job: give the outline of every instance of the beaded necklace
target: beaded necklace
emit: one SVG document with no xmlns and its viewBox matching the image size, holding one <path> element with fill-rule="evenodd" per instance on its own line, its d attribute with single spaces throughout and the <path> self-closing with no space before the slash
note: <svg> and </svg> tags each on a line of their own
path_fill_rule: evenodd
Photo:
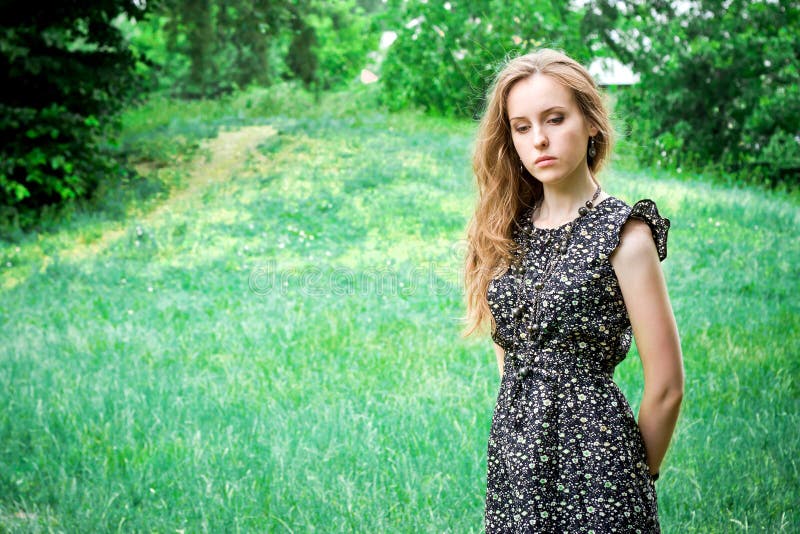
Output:
<svg viewBox="0 0 800 534">
<path fill-rule="evenodd" d="M 524 252 L 518 249 L 511 265 L 512 272 L 519 281 L 516 305 L 512 313 L 514 324 L 513 350 L 509 354 L 509 359 L 513 360 L 520 359 L 519 345 L 523 340 L 534 339 L 538 343 L 549 325 L 541 320 L 541 296 L 556 269 L 566 254 L 573 229 L 577 223 L 577 219 L 564 226 L 564 231 L 561 241 L 557 247 L 550 247 L 543 269 L 539 272 L 533 271 L 531 278 L 525 278 L 529 271 L 523 263 Z M 600 194 L 601 190 L 599 184 L 591 199 L 586 201 L 585 205 L 579 208 L 579 217 L 585 216 L 594 206 L 594 202 Z M 530 305 L 527 310 L 525 306 L 526 285 L 532 285 L 533 291 Z M 529 375 L 532 369 L 524 364 L 517 372 L 517 378 L 523 378 Z M 547 231 L 538 228 L 529 220 L 531 229 L 526 232 L 532 240 L 537 233 Z M 545 246 L 552 244 L 553 237 L 548 231 Z M 531 212 L 536 210 L 535 204 Z"/>
</svg>

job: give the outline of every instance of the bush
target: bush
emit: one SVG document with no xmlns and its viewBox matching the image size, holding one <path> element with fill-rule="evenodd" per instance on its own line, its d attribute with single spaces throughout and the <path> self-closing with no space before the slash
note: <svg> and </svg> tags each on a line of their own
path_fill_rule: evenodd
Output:
<svg viewBox="0 0 800 534">
<path fill-rule="evenodd" d="M 308 24 L 315 31 L 316 43 L 312 48 L 317 64 L 317 86 L 323 90 L 344 86 L 352 81 L 366 65 L 369 53 L 378 48 L 379 37 L 377 29 L 372 22 L 372 17 L 359 7 L 354 0 L 344 0 L 337 2 L 322 2 L 307 17 Z"/>
<path fill-rule="evenodd" d="M 446 115 L 474 116 L 481 110 L 486 89 L 494 76 L 497 65 L 507 57 L 541 46 L 560 48 L 580 61 L 587 61 L 591 55 L 580 34 L 580 13 L 571 11 L 567 2 L 533 1 L 459 1 L 437 2 L 392 0 L 383 19 L 385 27 L 397 32 L 398 38 L 390 48 L 381 69 L 381 83 L 385 102 L 391 109 L 401 109 L 409 106 L 437 112 Z"/>
<path fill-rule="evenodd" d="M 800 184 L 800 119 L 800 38 L 794 28 L 800 27 L 800 6 L 795 2 L 752 2 L 740 0 L 723 3 L 708 0 L 684 4 L 681 12 L 673 3 L 634 1 L 621 2 L 595 1 L 589 5 L 585 26 L 590 29 L 641 75 L 641 83 L 620 95 L 618 111 L 629 120 L 640 162 L 669 166 L 717 167 L 747 180 Z"/>
<path fill-rule="evenodd" d="M 4 88 L 0 103 L 0 204 L 6 212 L 30 211 L 89 194 L 102 178 L 119 170 L 110 153 L 116 124 L 115 116 L 136 90 L 136 59 L 111 21 L 119 13 L 138 10 L 130 1 L 105 1 L 66 5 L 30 2 L 0 9 L 0 84 Z"/>
</svg>

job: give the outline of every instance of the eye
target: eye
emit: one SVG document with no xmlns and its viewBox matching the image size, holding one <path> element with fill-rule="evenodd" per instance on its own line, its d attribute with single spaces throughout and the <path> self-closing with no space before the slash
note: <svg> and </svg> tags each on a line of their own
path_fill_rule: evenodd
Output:
<svg viewBox="0 0 800 534">
<path fill-rule="evenodd" d="M 548 122 L 550 122 L 552 124 L 559 124 L 563 122 L 564 118 L 565 117 L 558 115 L 560 116 L 555 116 L 550 118 Z"/>
<path fill-rule="evenodd" d="M 518 133 L 522 134 L 526 133 L 529 129 L 529 126 L 525 125 L 518 125 L 515 127 L 515 131 Z"/>
</svg>

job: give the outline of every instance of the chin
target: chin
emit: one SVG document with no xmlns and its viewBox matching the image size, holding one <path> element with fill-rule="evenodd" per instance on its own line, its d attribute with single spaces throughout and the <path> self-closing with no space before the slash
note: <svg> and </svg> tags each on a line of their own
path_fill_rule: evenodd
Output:
<svg viewBox="0 0 800 534">
<path fill-rule="evenodd" d="M 562 182 L 566 180 L 578 179 L 580 173 L 578 168 L 574 168 L 567 171 L 560 169 L 546 168 L 548 169 L 543 169 L 532 175 L 543 184 L 552 184 Z"/>
<path fill-rule="evenodd" d="M 562 181 L 566 176 L 562 173 L 544 172 L 540 172 L 533 176 L 539 181 L 544 184 L 548 184 L 555 183 Z"/>
</svg>

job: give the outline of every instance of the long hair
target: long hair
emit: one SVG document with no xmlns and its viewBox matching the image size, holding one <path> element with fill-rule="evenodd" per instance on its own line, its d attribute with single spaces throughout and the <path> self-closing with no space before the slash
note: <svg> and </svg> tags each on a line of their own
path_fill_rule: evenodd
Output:
<svg viewBox="0 0 800 534">
<path fill-rule="evenodd" d="M 478 197 L 474 214 L 468 226 L 464 278 L 466 293 L 466 310 L 465 325 L 462 335 L 466 337 L 490 320 L 492 332 L 496 326 L 486 298 L 490 280 L 508 268 L 515 245 L 511 237 L 513 223 L 524 209 L 541 200 L 543 193 L 542 184 L 525 170 L 513 145 L 507 110 L 507 97 L 514 84 L 537 73 L 549 76 L 572 90 L 576 102 L 586 121 L 599 129 L 595 139 L 596 156 L 587 158 L 589 170 L 595 175 L 609 158 L 613 142 L 613 132 L 607 109 L 597 85 L 584 67 L 563 53 L 549 49 L 541 50 L 509 60 L 498 73 L 489 91 L 486 107 L 479 126 L 473 160 L 473 169 L 477 183 Z"/>
</svg>

